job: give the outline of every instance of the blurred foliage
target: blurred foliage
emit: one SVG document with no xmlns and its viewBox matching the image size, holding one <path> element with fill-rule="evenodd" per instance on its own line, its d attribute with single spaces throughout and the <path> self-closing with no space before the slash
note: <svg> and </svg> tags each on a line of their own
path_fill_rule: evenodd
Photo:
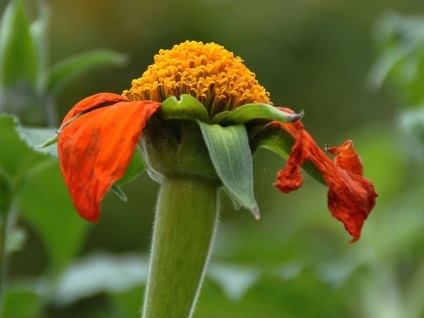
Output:
<svg viewBox="0 0 424 318">
<path fill-rule="evenodd" d="M 287 197 L 272 188 L 277 171 L 285 164 L 270 152 L 259 150 L 254 159 L 255 194 L 263 217 L 258 223 L 246 212 L 234 212 L 231 202 L 222 196 L 222 219 L 208 276 L 194 317 L 423 317 L 422 290 L 424 283 L 423 149 L 424 17 L 408 17 L 424 9 L 422 0 L 394 1 L 261 1 L 185 1 L 76 0 L 62 2 L 50 1 L 14 1 L 0 6 L 3 17 L 0 28 L 0 112 L 16 116 L 21 124 L 58 127 L 57 120 L 77 101 L 88 95 L 102 91 L 119 92 L 128 87 L 132 78 L 140 76 L 158 50 L 189 39 L 218 42 L 241 57 L 271 94 L 275 105 L 285 104 L 297 111 L 305 110 L 304 126 L 316 137 L 318 144 L 338 144 L 351 137 L 365 164 L 366 176 L 374 181 L 379 196 L 376 208 L 366 222 L 361 240 L 353 245 L 347 244 L 348 236 L 326 209 L 326 188 L 306 177 L 303 188 Z M 146 264 L 157 185 L 146 177 L 138 178 L 124 188 L 128 198 L 126 205 L 111 195 L 105 198 L 101 222 L 92 228 L 80 220 L 72 207 L 55 160 L 31 149 L 21 139 L 30 136 L 14 117 L 0 116 L 0 218 L 6 209 L 14 211 L 12 221 L 18 216 L 12 243 L 15 250 L 9 262 L 9 279 L 2 317 L 138 317 L 146 271 Z M 122 64 L 123 56 L 113 51 L 124 51 L 131 58 L 128 67 L 103 70 L 80 75 L 93 67 Z M 87 50 L 94 51 L 67 59 L 68 55 Z M 381 90 L 369 91 L 365 84 L 368 75 L 368 83 Z M 52 132 L 36 128 L 50 137 Z M 107 51 L 93 50 L 106 45 Z M 370 40 L 371 28 L 375 37 Z"/>
</svg>

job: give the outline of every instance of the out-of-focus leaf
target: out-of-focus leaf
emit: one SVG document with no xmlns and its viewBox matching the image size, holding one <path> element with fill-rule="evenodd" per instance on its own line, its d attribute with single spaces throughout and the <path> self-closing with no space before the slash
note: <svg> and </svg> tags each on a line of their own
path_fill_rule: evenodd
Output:
<svg viewBox="0 0 424 318">
<path fill-rule="evenodd" d="M 148 271 L 148 259 L 137 255 L 121 255 L 99 254 L 93 254 L 76 262 L 67 268 L 57 286 L 57 289 L 54 295 L 54 301 L 59 304 L 64 305 L 69 304 L 83 298 L 89 297 L 101 292 L 116 293 L 123 293 L 146 282 Z"/>
<path fill-rule="evenodd" d="M 421 109 L 413 109 L 408 111 L 404 111 L 401 117 L 400 123 L 400 127 L 405 133 L 408 141 L 416 152 L 417 157 L 421 157 L 422 153 L 424 149 L 424 110 L 420 108 Z"/>
<path fill-rule="evenodd" d="M 25 135 L 25 139 L 32 143 L 38 144 L 39 140 L 43 140 L 46 135 L 50 136 L 51 132 L 43 130 L 26 130 L 18 126 L 15 118 L 2 115 L 0 119 L 0 148 L 0 169 L 15 186 L 13 196 L 17 200 L 20 213 L 37 231 L 42 238 L 51 258 L 53 270 L 57 271 L 61 268 L 74 256 L 83 240 L 87 224 L 79 218 L 73 207 L 67 190 L 61 176 L 57 160 L 32 150 L 19 135 L 18 130 Z M 33 134 L 30 132 L 38 132 Z"/>
<path fill-rule="evenodd" d="M 9 208 L 11 201 L 11 191 L 10 186 L 11 188 L 10 182 L 6 176 L 2 173 L 1 168 L 1 164 L 0 167 L 0 228 L 2 227 L 3 217 L 7 212 Z"/>
<path fill-rule="evenodd" d="M 211 265 L 208 271 L 208 277 L 212 279 L 218 283 L 222 288 L 230 299 L 234 301 L 239 301 L 251 286 L 252 286 L 259 280 L 262 273 L 258 268 L 248 268 L 240 266 L 231 265 L 225 264 L 219 264 L 215 263 Z"/>
<path fill-rule="evenodd" d="M 143 295 L 144 286 L 141 285 L 134 288 L 122 292 L 118 294 L 113 294 L 112 300 L 114 304 L 118 307 L 119 311 L 119 317 L 136 317 L 136 313 L 140 312 L 140 303 L 141 295 Z"/>
<path fill-rule="evenodd" d="M 60 62 L 54 66 L 47 76 L 45 84 L 46 90 L 51 93 L 57 93 L 67 83 L 83 73 L 99 67 L 108 66 L 120 66 L 124 64 L 126 60 L 125 56 L 119 53 L 107 50 L 96 50 L 77 55 Z"/>
<path fill-rule="evenodd" d="M 405 17 L 395 13 L 391 12 L 382 17 L 377 23 L 375 32 L 376 40 L 380 46 L 382 51 L 381 55 L 377 60 L 370 74 L 369 81 L 372 86 L 379 88 L 384 80 L 389 77 L 400 89 L 407 99 L 410 107 L 424 104 L 424 91 L 422 88 L 424 84 L 424 17 Z"/>
<path fill-rule="evenodd" d="M 369 84 L 374 88 L 379 89 L 387 78 L 395 68 L 400 65 L 407 55 L 411 52 L 413 48 L 409 47 L 396 47 L 383 53 L 378 60 L 374 65 L 370 73 L 368 80 Z"/>
<path fill-rule="evenodd" d="M 10 253 L 15 252 L 21 250 L 25 242 L 26 238 L 26 232 L 21 228 L 14 228 L 8 235 L 6 245 L 6 249 L 7 253 Z"/>
<path fill-rule="evenodd" d="M 18 127 L 18 121 L 13 117 L 0 115 L 0 137 L 1 135 L 0 144 L 0 170 L 8 176 L 12 181 L 19 178 L 32 167 L 39 164 L 44 161 L 48 160 L 49 158 L 39 153 L 33 152 L 20 137 L 17 131 Z"/>
<path fill-rule="evenodd" d="M 199 304 L 196 308 L 196 315 L 199 317 L 230 317 L 234 318 L 259 317 L 306 317 L 304 318 L 351 316 L 346 313 L 345 294 L 340 295 L 340 291 L 331 289 L 318 279 L 312 274 L 306 271 L 291 281 L 277 279 L 273 276 L 262 275 L 245 293 L 242 298 L 237 301 L 231 300 L 222 295 L 221 289 L 214 288 L 206 281 Z"/>
<path fill-rule="evenodd" d="M 58 158 L 57 144 L 52 144 L 46 147 L 40 148 L 46 141 L 50 141 L 56 137 L 54 129 L 42 128 L 28 128 L 20 126 L 17 129 L 21 138 L 29 145 L 32 150 L 53 156 L 54 158 Z"/>
<path fill-rule="evenodd" d="M 48 60 L 49 56 L 48 47 L 49 49 L 48 40 L 48 28 L 50 20 L 49 11 L 47 5 L 43 2 L 37 2 L 39 15 L 38 19 L 31 23 L 30 30 L 35 47 L 37 49 L 39 78 L 37 79 L 41 80 L 41 76 L 45 73 L 48 68 Z M 41 82 L 38 83 L 40 86 Z"/>
<path fill-rule="evenodd" d="M 51 266 L 54 273 L 60 271 L 77 253 L 84 239 L 88 224 L 79 217 L 74 208 L 59 169 L 58 162 L 51 158 L 49 164 L 28 176 L 19 191 L 18 198 L 19 210 L 21 214 L 38 232 L 48 250 L 51 261 Z"/>
<path fill-rule="evenodd" d="M 10 2 L 3 15 L 0 27 L 0 88 L 5 88 L 24 85 L 31 85 L 35 87 L 38 73 L 38 58 L 37 53 L 30 31 L 30 27 L 21 1 L 17 0 Z"/>
<path fill-rule="evenodd" d="M 251 211 L 255 218 L 259 218 L 259 210 L 254 196 L 253 185 L 253 176 L 252 155 L 249 147 L 248 138 L 244 125 L 235 125 L 224 127 L 217 125 L 209 125 L 202 122 L 198 121 L 212 162 L 218 175 L 227 191 L 231 196 L 235 200 L 247 209 Z"/>
<path fill-rule="evenodd" d="M 37 314 L 40 308 L 40 296 L 33 291 L 24 289 L 13 288 L 9 288 L 5 295 L 4 303 L 4 307 L 0 314 L 0 318 L 9 318 L 14 317 L 18 318 L 33 317 L 37 317 Z"/>
</svg>

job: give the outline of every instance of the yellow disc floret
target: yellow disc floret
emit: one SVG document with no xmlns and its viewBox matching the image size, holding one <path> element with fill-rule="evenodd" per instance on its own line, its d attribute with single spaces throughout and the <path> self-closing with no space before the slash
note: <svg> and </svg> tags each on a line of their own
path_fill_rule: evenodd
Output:
<svg viewBox="0 0 424 318">
<path fill-rule="evenodd" d="M 239 106 L 250 103 L 265 103 L 270 104 L 269 94 L 257 81 L 254 74 L 243 64 L 243 60 L 221 46 L 214 43 L 203 44 L 202 42 L 188 41 L 175 46 L 170 50 L 160 50 L 154 59 L 154 64 L 149 66 L 140 79 L 133 80 L 131 89 L 124 91 L 123 95 L 132 100 L 151 100 L 161 102 L 172 95 L 178 98 L 181 94 L 189 94 L 199 100 L 208 110 L 212 114 L 227 110 L 231 110 Z"/>
</svg>

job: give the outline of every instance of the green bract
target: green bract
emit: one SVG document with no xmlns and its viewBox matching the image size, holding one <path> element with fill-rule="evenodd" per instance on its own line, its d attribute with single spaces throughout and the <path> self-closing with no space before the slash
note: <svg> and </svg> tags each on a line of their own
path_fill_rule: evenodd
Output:
<svg viewBox="0 0 424 318">
<path fill-rule="evenodd" d="M 143 134 L 142 141 L 144 156 L 154 178 L 159 181 L 165 176 L 193 175 L 205 178 L 218 178 L 222 185 L 233 200 L 236 206 L 242 206 L 252 212 L 256 218 L 259 218 L 259 210 L 254 196 L 253 185 L 253 178 L 252 155 L 256 147 L 252 148 L 246 124 L 250 122 L 260 120 L 259 124 L 253 126 L 254 135 L 259 136 L 267 124 L 273 121 L 284 123 L 296 121 L 301 118 L 303 114 L 292 114 L 267 104 L 249 104 L 241 106 L 232 111 L 226 111 L 218 114 L 210 119 L 206 108 L 196 99 L 189 95 L 183 94 L 180 98 L 170 97 L 164 101 L 158 112 L 157 116 L 151 118 Z M 294 139 L 286 133 L 284 145 L 290 145 L 285 149 L 288 154 Z M 268 143 L 267 145 L 279 154 L 281 149 L 280 145 Z M 190 122 L 197 121 L 200 131 Z M 202 137 L 199 141 L 199 132 Z"/>
</svg>

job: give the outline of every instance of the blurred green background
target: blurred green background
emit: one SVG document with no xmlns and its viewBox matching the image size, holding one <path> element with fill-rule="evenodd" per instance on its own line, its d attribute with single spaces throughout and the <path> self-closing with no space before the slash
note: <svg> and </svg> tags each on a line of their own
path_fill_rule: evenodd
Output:
<svg viewBox="0 0 424 318">
<path fill-rule="evenodd" d="M 402 16 L 424 14 L 423 0 L 336 1 L 332 0 L 264 1 L 168 1 L 92 0 L 56 1 L 43 1 L 49 10 L 48 61 L 52 63 L 90 49 L 105 48 L 126 54 L 127 62 L 124 66 L 98 69 L 74 80 L 56 99 L 60 119 L 78 100 L 98 92 L 121 92 L 151 64 L 155 53 L 186 40 L 214 41 L 240 56 L 270 93 L 274 104 L 305 111 L 304 124 L 320 146 L 340 144 L 347 139 L 352 139 L 365 164 L 365 176 L 373 181 L 379 196 L 376 207 L 365 224 L 361 241 L 351 245 L 342 224 L 331 217 L 326 205 L 326 188 L 307 176 L 302 188 L 290 195 L 282 194 L 273 187 L 277 171 L 284 166 L 284 161 L 273 153 L 261 150 L 255 155 L 255 189 L 262 216 L 258 222 L 245 210 L 235 211 L 226 196 L 222 195 L 222 216 L 209 272 L 196 311 L 197 318 L 228 317 L 423 317 L 424 263 L 424 191 L 422 150 L 401 126 L 403 113 L 410 109 L 419 110 L 419 101 L 410 101 L 401 77 L 389 73 L 389 81 L 383 85 L 372 74 L 373 66 L 384 50 L 397 43 L 392 38 L 408 39 L 409 31 L 393 27 Z M 113 194 L 108 194 L 102 205 L 102 215 L 98 224 L 83 226 L 84 221 L 67 208 L 66 220 L 61 218 L 61 209 L 52 208 L 51 227 L 75 225 L 76 257 L 59 268 L 54 285 L 45 281 L 51 264 L 50 246 L 36 224 L 40 222 L 30 209 L 17 221 L 26 238 L 20 250 L 12 254 L 9 268 L 10 278 L 5 317 L 137 317 L 142 298 L 153 216 L 158 186 L 144 174 L 123 188 L 129 199 L 125 204 Z M 48 206 L 50 193 L 43 189 L 43 182 L 50 177 L 61 183 L 56 165 L 46 171 L 38 182 L 28 182 L 23 190 L 34 207 Z M 39 1 L 23 1 L 31 21 L 40 16 Z M 71 239 L 58 229 L 51 237 L 59 254 L 62 240 L 67 243 Z M 424 75 L 422 59 L 417 58 L 416 71 Z M 416 89 L 424 91 L 424 80 Z M 3 1 L 0 6 L 2 12 L 8 2 Z"/>
</svg>

